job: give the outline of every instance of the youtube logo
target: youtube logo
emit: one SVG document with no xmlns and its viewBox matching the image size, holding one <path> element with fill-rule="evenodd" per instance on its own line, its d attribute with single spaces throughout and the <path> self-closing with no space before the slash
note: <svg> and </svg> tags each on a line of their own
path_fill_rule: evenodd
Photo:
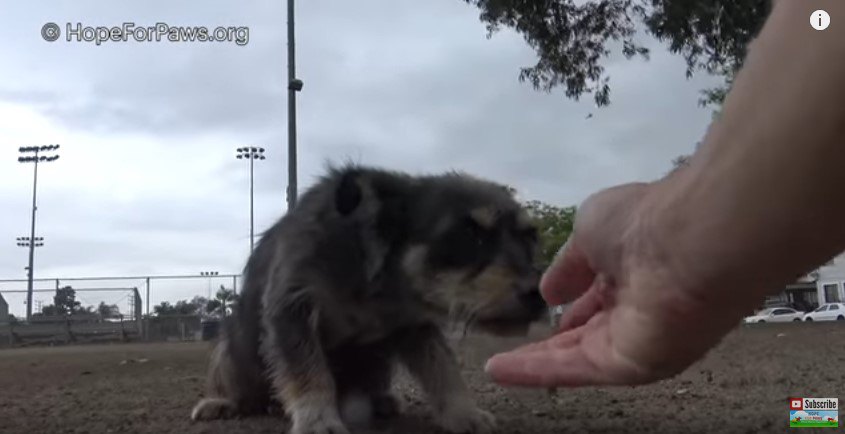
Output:
<svg viewBox="0 0 845 434">
<path fill-rule="evenodd" d="M 789 401 L 790 410 L 803 410 L 803 399 L 801 398 L 790 398 Z"/>
</svg>

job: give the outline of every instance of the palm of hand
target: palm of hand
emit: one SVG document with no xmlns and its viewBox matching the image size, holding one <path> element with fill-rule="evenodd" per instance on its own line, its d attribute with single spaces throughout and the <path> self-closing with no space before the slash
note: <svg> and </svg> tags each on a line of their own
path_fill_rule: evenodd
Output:
<svg viewBox="0 0 845 434">
<path fill-rule="evenodd" d="M 541 287 L 545 300 L 552 306 L 576 299 L 566 312 L 555 335 L 541 342 L 533 343 L 491 358 L 485 369 L 499 384 L 540 387 L 641 384 L 676 374 L 697 360 L 727 332 L 732 324 L 730 315 L 722 315 L 727 320 L 709 324 L 699 318 L 710 313 L 701 301 L 679 290 L 676 277 L 638 236 L 636 210 L 649 186 L 634 184 L 600 192 L 587 200 L 576 217 L 575 231 L 545 275 Z"/>
</svg>

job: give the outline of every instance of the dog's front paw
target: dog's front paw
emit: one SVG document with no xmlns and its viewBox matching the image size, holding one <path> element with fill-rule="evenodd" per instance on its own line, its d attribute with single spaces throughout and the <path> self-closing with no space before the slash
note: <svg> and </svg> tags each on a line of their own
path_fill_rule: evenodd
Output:
<svg viewBox="0 0 845 434">
<path fill-rule="evenodd" d="M 440 426 L 448 432 L 458 434 L 489 434 L 494 432 L 496 428 L 496 421 L 494 416 L 490 413 L 475 407 L 467 407 L 459 406 L 446 409 L 440 416 L 438 421 Z"/>
<path fill-rule="evenodd" d="M 222 398 L 205 398 L 196 404 L 191 413 L 191 419 L 195 421 L 234 418 L 237 414 L 237 407 L 233 401 Z"/>
<path fill-rule="evenodd" d="M 293 424 L 289 434 L 349 434 L 348 430 L 343 423 L 336 410 L 332 409 L 320 409 L 318 410 L 310 409 L 294 412 L 292 416 Z"/>
</svg>

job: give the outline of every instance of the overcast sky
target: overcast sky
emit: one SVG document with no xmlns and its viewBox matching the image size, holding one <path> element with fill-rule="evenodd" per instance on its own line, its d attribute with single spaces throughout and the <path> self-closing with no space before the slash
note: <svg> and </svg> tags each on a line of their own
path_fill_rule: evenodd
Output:
<svg viewBox="0 0 845 434">
<path fill-rule="evenodd" d="M 33 167 L 17 163 L 18 147 L 60 143 L 60 160 L 40 166 L 37 235 L 46 239 L 36 255 L 36 277 L 196 274 L 204 270 L 239 272 L 247 256 L 249 239 L 247 163 L 235 159 L 235 148 L 245 145 L 265 146 L 267 159 L 256 164 L 256 230 L 265 229 L 284 212 L 287 171 L 286 33 L 284 1 L 223 2 L 206 0 L 123 2 L 81 1 L 3 2 L 0 25 L 0 209 L 0 278 L 25 278 L 26 250 L 15 246 L 15 237 L 28 235 Z M 352 160 L 416 173 L 460 169 L 515 186 L 525 198 L 573 206 L 598 189 L 620 183 L 662 177 L 674 157 L 691 150 L 710 122 L 710 109 L 697 107 L 698 91 L 718 81 L 707 77 L 684 78 L 684 62 L 650 39 L 641 39 L 654 50 L 650 61 L 612 58 L 607 62 L 612 88 L 612 106 L 596 110 L 589 95 L 580 102 L 568 101 L 560 91 L 546 95 L 517 80 L 519 67 L 534 64 L 534 54 L 519 36 L 505 29 L 488 40 L 477 10 L 460 0 L 374 0 L 354 2 L 311 0 L 299 2 L 297 12 L 297 73 L 306 85 L 298 98 L 300 188 L 306 188 L 322 172 L 324 161 Z M 249 43 L 207 42 L 66 42 L 64 33 L 68 22 L 92 26 L 119 26 L 129 21 L 143 28 L 161 22 L 174 26 L 248 26 Z M 201 280 L 179 285 L 159 283 L 153 285 L 152 303 L 204 294 L 208 282 Z M 47 22 L 56 22 L 63 33 L 55 43 L 42 40 L 41 28 Z M 138 286 L 142 281 L 79 283 L 83 286 Z M 23 312 L 22 297 L 7 294 L 14 312 Z M 86 303 L 124 297 L 83 294 Z M 0 289 L 24 289 L 26 284 L 4 284 Z M 51 294 L 38 294 L 35 298 L 50 301 Z"/>
</svg>

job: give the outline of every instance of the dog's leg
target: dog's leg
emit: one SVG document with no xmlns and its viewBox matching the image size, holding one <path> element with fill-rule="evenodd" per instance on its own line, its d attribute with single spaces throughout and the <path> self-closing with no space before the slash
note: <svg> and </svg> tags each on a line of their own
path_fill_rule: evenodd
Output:
<svg viewBox="0 0 845 434">
<path fill-rule="evenodd" d="M 208 397 L 199 401 L 192 410 L 191 416 L 192 420 L 208 420 L 230 418 L 236 416 L 238 412 L 235 397 L 231 396 L 226 386 L 236 381 L 230 381 L 229 377 L 235 375 L 234 368 L 229 362 L 228 341 L 222 338 L 217 344 L 212 351 L 209 363 L 208 376 Z"/>
<path fill-rule="evenodd" d="M 398 415 L 401 411 L 399 402 L 391 392 L 392 379 L 393 375 L 392 361 L 388 359 L 381 360 L 372 367 L 372 381 L 368 390 L 370 396 L 372 401 L 373 413 L 375 417 L 386 419 Z"/>
<path fill-rule="evenodd" d="M 195 405 L 191 415 L 193 420 L 209 420 L 266 413 L 270 397 L 270 387 L 265 376 L 258 350 L 258 320 L 254 322 L 225 323 L 223 331 L 210 356 L 207 378 L 207 397 Z"/>
<path fill-rule="evenodd" d="M 496 427 L 495 418 L 489 413 L 477 407 L 472 396 L 461 375 L 460 370 L 454 355 L 441 331 L 435 326 L 425 326 L 410 332 L 399 345 L 399 352 L 402 362 L 421 385 L 427 395 L 438 422 L 446 430 L 453 433 L 492 433 Z"/>
<path fill-rule="evenodd" d="M 340 413 L 345 423 L 350 426 L 368 426 L 373 417 L 384 419 L 390 418 L 400 413 L 400 407 L 398 401 L 391 393 L 391 389 L 393 373 L 392 347 L 377 344 L 350 348 L 332 354 L 332 368 L 338 392 Z"/>
<path fill-rule="evenodd" d="M 273 386 L 287 413 L 292 419 L 291 434 L 349 434 L 338 413 L 335 384 L 316 332 L 316 309 L 310 298 L 303 288 L 278 294 L 278 299 L 271 299 L 264 305 L 263 322 L 267 334 L 262 347 L 265 360 L 269 368 Z"/>
</svg>

